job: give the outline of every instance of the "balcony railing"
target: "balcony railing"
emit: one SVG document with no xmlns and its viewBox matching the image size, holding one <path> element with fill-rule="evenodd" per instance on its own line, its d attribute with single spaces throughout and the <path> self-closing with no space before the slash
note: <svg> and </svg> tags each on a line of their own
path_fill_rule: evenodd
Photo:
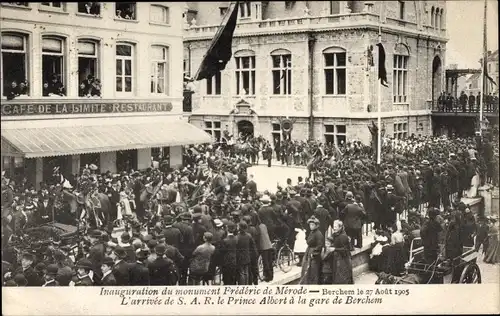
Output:
<svg viewBox="0 0 500 316">
<path fill-rule="evenodd" d="M 432 101 L 432 112 L 443 113 L 479 113 L 480 111 L 478 103 L 471 106 L 467 103 L 464 105 L 460 104 L 459 100 L 454 99 L 451 103 L 443 103 L 436 100 Z M 494 102 L 487 102 L 483 103 L 483 112 L 486 114 L 499 114 L 499 105 L 498 101 Z"/>
</svg>

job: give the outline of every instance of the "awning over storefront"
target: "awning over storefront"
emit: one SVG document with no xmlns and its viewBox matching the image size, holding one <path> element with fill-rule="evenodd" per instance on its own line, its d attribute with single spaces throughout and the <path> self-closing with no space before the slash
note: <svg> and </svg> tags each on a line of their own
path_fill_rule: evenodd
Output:
<svg viewBox="0 0 500 316">
<path fill-rule="evenodd" d="M 107 152 L 121 150 L 174 146 L 204 143 L 211 142 L 211 137 L 204 131 L 184 121 L 175 121 L 166 123 L 144 124 L 135 124 L 88 126 L 29 128 L 1 129 L 2 143 L 2 155 L 4 155 L 4 147 L 13 153 L 20 153 L 27 158 L 82 154 L 87 153 Z"/>
</svg>

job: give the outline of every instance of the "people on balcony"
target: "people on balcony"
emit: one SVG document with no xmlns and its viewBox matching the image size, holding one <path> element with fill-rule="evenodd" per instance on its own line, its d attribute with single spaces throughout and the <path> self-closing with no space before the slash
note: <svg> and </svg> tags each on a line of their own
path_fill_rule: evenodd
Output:
<svg viewBox="0 0 500 316">
<path fill-rule="evenodd" d="M 49 82 L 44 82 L 43 87 L 43 96 L 64 96 L 66 95 L 64 86 L 59 79 L 59 77 L 55 74 L 54 73 L 51 77 L 51 81 Z"/>
<path fill-rule="evenodd" d="M 16 80 L 12 81 L 10 86 L 8 86 L 6 90 L 6 94 L 7 100 L 12 100 L 23 95 L 27 95 L 28 93 L 28 83 L 27 81 L 23 81 L 18 84 Z"/>
<path fill-rule="evenodd" d="M 79 88 L 79 97 L 100 97 L 101 95 L 101 84 L 100 80 L 96 78 L 91 74 L 87 75 L 87 79 L 81 82 Z"/>
</svg>

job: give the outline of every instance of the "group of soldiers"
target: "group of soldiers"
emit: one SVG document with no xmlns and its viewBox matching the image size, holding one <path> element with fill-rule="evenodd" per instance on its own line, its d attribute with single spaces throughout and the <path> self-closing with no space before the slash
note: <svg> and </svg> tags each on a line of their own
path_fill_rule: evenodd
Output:
<svg viewBox="0 0 500 316">
<path fill-rule="evenodd" d="M 464 112 L 478 112 L 481 104 L 481 92 L 478 92 L 476 96 L 471 93 L 468 96 L 463 90 L 458 98 L 453 96 L 449 93 L 442 92 L 438 98 L 438 106 L 440 111 L 449 112 L 459 111 Z M 494 93 L 490 93 L 483 97 L 483 110 L 486 112 L 498 112 L 499 99 L 497 95 L 492 94 Z"/>
</svg>

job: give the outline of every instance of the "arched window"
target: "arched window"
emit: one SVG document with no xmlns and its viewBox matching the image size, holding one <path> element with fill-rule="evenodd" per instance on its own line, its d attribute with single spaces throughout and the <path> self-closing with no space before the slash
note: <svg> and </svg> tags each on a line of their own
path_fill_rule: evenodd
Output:
<svg viewBox="0 0 500 316">
<path fill-rule="evenodd" d="M 393 61 L 393 103 L 408 103 L 408 84 L 409 62 L 409 50 L 407 46 L 399 43 L 395 46 Z"/>
<path fill-rule="evenodd" d="M 337 47 L 326 48 L 323 52 L 324 62 L 325 93 L 325 94 L 332 95 L 346 95 L 346 52 L 344 49 Z"/>
<path fill-rule="evenodd" d="M 168 94 L 168 76 L 169 72 L 168 53 L 168 47 L 155 45 L 152 46 L 151 67 L 151 93 L 156 94 Z"/>
<path fill-rule="evenodd" d="M 430 23 L 431 27 L 434 27 L 434 21 L 435 23 L 434 16 L 435 10 L 434 6 L 432 6 L 431 11 L 430 19 Z"/>
<path fill-rule="evenodd" d="M 291 52 L 285 49 L 278 49 L 271 52 L 272 70 L 273 90 L 273 94 L 278 95 L 290 95 L 292 90 L 292 56 Z"/>
<path fill-rule="evenodd" d="M 116 46 L 116 84 L 115 91 L 118 93 L 124 93 L 131 94 L 133 93 L 134 77 L 134 66 L 135 58 L 134 45 L 127 43 L 117 43 Z"/>
<path fill-rule="evenodd" d="M 444 13 L 444 9 L 441 9 L 440 12 L 440 29 L 444 29 L 445 28 L 445 24 L 444 20 L 445 22 Z"/>
<path fill-rule="evenodd" d="M 434 26 L 437 30 L 439 27 L 439 12 L 440 12 L 439 8 L 436 8 L 434 18 L 435 19 L 434 24 Z"/>
<path fill-rule="evenodd" d="M 60 37 L 52 36 L 42 36 L 42 76 L 43 96 L 58 95 L 66 95 L 65 88 L 66 79 L 65 72 L 65 60 L 66 56 L 65 45 L 65 39 Z"/>
<path fill-rule="evenodd" d="M 255 79 L 256 69 L 256 64 L 255 53 L 250 50 L 242 50 L 235 53 L 236 71 L 235 73 L 236 77 L 236 90 L 238 94 L 243 95 L 247 94 L 250 95 L 255 95 L 256 77 Z"/>
<path fill-rule="evenodd" d="M 29 95 L 30 86 L 27 81 L 28 77 L 28 54 L 29 50 L 27 47 L 28 43 L 28 39 L 27 35 L 20 33 L 3 32 L 1 35 L 1 45 L 2 61 L 0 64 L 3 81 L 1 85 L 2 92 L 2 96 L 8 96 L 9 99 L 18 95 Z"/>
<path fill-rule="evenodd" d="M 79 97 L 82 97 L 90 95 L 101 96 L 101 86 L 99 66 L 99 42 L 94 40 L 82 39 L 78 41 L 77 51 L 78 55 Z"/>
</svg>

